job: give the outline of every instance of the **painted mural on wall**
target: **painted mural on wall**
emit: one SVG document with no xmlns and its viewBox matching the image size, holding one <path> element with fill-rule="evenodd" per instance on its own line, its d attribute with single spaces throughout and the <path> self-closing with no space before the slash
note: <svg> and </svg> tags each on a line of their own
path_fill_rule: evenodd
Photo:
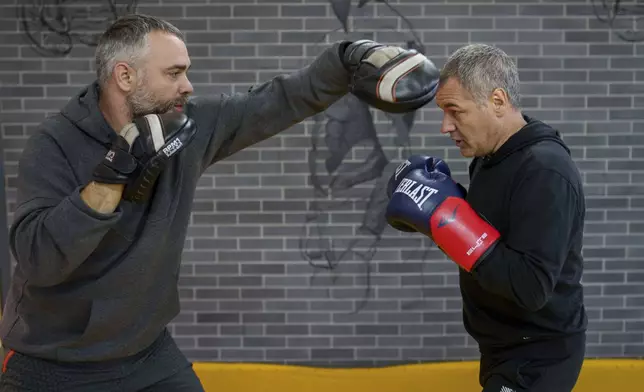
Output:
<svg viewBox="0 0 644 392">
<path fill-rule="evenodd" d="M 620 39 L 627 42 L 639 42 L 644 40 L 644 33 L 632 28 L 634 26 L 639 26 L 639 21 L 644 15 L 644 3 L 639 1 L 633 2 L 632 1 L 624 2 L 620 0 L 592 0 L 593 12 L 598 20 L 608 25 L 614 34 Z"/>
<path fill-rule="evenodd" d="M 138 2 L 137 0 L 105 0 L 101 2 L 89 2 L 82 0 L 22 0 L 17 8 L 22 30 L 34 49 L 41 55 L 45 57 L 63 57 L 70 53 L 76 45 L 96 46 L 98 37 L 106 27 L 120 16 L 135 12 Z"/>
<path fill-rule="evenodd" d="M 138 0 L 108 0 L 89 2 L 82 0 L 26 0 L 20 2 L 17 11 L 22 31 L 37 52 L 44 56 L 65 57 L 77 44 L 96 46 L 96 40 L 102 29 L 119 16 L 137 11 Z M 644 5 L 639 2 L 624 2 L 620 0 L 592 0 L 593 11 L 597 19 L 611 28 L 616 36 L 625 41 L 632 42 L 644 40 L 644 34 L 631 26 L 638 26 L 637 22 L 644 14 Z M 381 3 L 405 21 L 408 28 L 413 35 L 413 28 L 400 12 L 386 0 L 328 0 L 345 33 L 349 32 L 348 24 L 352 9 L 364 7 L 368 3 Z M 411 42 L 420 43 L 419 39 L 415 37 Z"/>
<path fill-rule="evenodd" d="M 310 202 L 310 209 L 303 227 L 300 244 L 303 257 L 312 266 L 314 273 L 311 279 L 315 280 L 318 276 L 331 277 L 331 282 L 347 272 L 360 276 L 364 286 L 363 300 L 355 307 L 354 312 L 358 312 L 367 302 L 371 294 L 372 261 L 382 241 L 386 225 L 384 214 L 387 202 L 386 183 L 401 159 L 415 152 L 409 140 L 419 113 L 393 114 L 378 112 L 388 123 L 383 130 L 375 120 L 376 110 L 349 94 L 314 118 L 309 155 L 310 182 L 313 188 L 314 200 Z M 351 34 L 351 12 L 368 4 L 370 0 L 360 0 L 355 8 L 350 0 L 330 0 L 332 9 L 346 35 Z M 391 14 L 401 19 L 407 28 L 405 42 L 398 42 L 399 45 L 425 53 L 424 45 L 408 19 L 387 1 L 372 1 L 384 5 Z M 330 222 L 329 209 L 335 211 L 347 211 L 358 220 L 357 228 L 347 222 Z M 424 261 L 431 247 L 426 247 L 413 256 L 414 261 Z M 385 134 L 395 137 L 381 137 Z"/>
</svg>

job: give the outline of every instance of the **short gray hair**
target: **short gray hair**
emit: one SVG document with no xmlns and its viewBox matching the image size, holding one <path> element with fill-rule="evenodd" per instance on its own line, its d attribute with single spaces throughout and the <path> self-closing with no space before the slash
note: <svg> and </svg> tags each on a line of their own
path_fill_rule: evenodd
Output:
<svg viewBox="0 0 644 392">
<path fill-rule="evenodd" d="M 185 42 L 185 39 L 180 30 L 168 22 L 152 16 L 141 14 L 130 14 L 119 18 L 111 24 L 101 36 L 98 41 L 95 56 L 95 61 L 97 78 L 101 86 L 109 79 L 115 64 L 120 61 L 126 61 L 131 64 L 135 63 L 147 52 L 148 44 L 148 34 L 155 31 L 159 31 L 171 34 L 176 36 Z"/>
<path fill-rule="evenodd" d="M 520 84 L 517 67 L 513 60 L 502 50 L 494 46 L 483 44 L 469 44 L 458 49 L 449 57 L 440 74 L 440 83 L 444 82 L 449 78 L 456 78 L 460 83 L 475 99 L 478 104 L 483 104 L 495 88 L 500 88 L 505 90 L 513 107 L 520 110 Z"/>
</svg>

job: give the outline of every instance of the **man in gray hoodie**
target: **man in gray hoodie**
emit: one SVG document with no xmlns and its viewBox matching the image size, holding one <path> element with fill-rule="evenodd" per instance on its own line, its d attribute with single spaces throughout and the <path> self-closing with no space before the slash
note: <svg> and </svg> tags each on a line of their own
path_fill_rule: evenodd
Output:
<svg viewBox="0 0 644 392">
<path fill-rule="evenodd" d="M 17 263 L 0 327 L 0 337 L 7 352 L 0 382 L 0 391 L 203 391 L 189 361 L 183 356 L 167 330 L 167 324 L 179 313 L 178 280 L 182 252 L 197 182 L 209 165 L 270 137 L 323 110 L 349 92 L 355 92 L 356 67 L 379 51 L 402 50 L 370 42 L 360 42 L 338 42 L 320 54 L 310 65 L 291 74 L 279 76 L 243 94 L 188 98 L 193 90 L 187 76 L 190 60 L 181 32 L 163 20 L 143 15 L 130 15 L 115 22 L 103 35 L 96 50 L 97 80 L 81 91 L 58 113 L 42 123 L 25 145 L 19 168 L 17 207 L 10 233 L 10 246 Z M 148 184 L 149 198 L 123 197 L 133 182 L 127 159 L 132 156 L 156 170 L 151 178 L 148 171 L 138 178 Z M 411 67 L 391 71 L 379 84 L 380 95 L 384 84 L 390 83 L 389 103 L 396 101 L 397 88 L 409 89 L 428 83 L 403 83 Z M 439 76 L 424 62 L 424 76 Z M 167 121 L 163 113 L 182 113 Z M 131 131 L 139 134 L 140 143 L 133 142 Z M 371 61 L 373 70 L 386 62 Z M 174 140 L 174 132 L 185 132 Z M 153 146 L 153 151 L 145 150 L 145 144 Z"/>
</svg>

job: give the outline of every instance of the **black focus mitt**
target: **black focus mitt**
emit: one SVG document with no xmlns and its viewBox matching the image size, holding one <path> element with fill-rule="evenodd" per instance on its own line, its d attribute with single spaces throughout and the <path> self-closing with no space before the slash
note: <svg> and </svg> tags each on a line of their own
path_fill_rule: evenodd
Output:
<svg viewBox="0 0 644 392">
<path fill-rule="evenodd" d="M 405 113 L 419 109 L 434 99 L 438 85 L 439 77 L 439 70 L 427 57 L 415 50 L 381 44 L 370 40 L 358 40 L 344 46 L 342 57 L 343 63 L 350 73 L 350 92 L 373 107 L 389 113 Z"/>
<path fill-rule="evenodd" d="M 123 199 L 138 203 L 144 203 L 151 197 L 156 180 L 167 165 L 168 161 L 187 146 L 193 139 L 197 131 L 195 121 L 180 112 L 171 112 L 163 114 L 150 114 L 136 118 L 119 132 L 117 138 L 103 159 L 95 168 L 92 180 L 102 183 L 125 184 Z"/>
</svg>

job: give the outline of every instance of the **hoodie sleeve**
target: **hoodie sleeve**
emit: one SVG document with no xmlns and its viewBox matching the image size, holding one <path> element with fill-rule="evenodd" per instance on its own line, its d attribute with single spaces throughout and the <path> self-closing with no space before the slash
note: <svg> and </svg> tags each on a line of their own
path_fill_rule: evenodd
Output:
<svg viewBox="0 0 644 392">
<path fill-rule="evenodd" d="M 539 169 L 526 176 L 512 193 L 510 209 L 510 225 L 507 233 L 485 259 L 474 269 L 473 274 L 485 289 L 502 296 L 531 311 L 537 311 L 547 303 L 567 257 L 574 232 L 579 229 L 580 205 L 579 196 L 575 188 L 564 176 L 550 169 Z"/>
<path fill-rule="evenodd" d="M 317 113 L 323 111 L 336 101 L 348 93 L 349 74 L 342 64 L 340 56 L 341 48 L 347 43 L 337 42 L 323 52 L 309 65 L 293 73 L 278 76 L 244 93 L 215 99 L 207 97 L 196 99 L 192 109 L 200 127 L 210 134 L 203 164 L 206 167 L 239 151 L 271 137 Z"/>
<path fill-rule="evenodd" d="M 30 138 L 22 153 L 19 166 L 17 206 L 10 232 L 10 247 L 20 269 L 31 285 L 50 286 L 60 283 L 92 253 L 108 230 L 116 223 L 120 216 L 119 210 L 109 214 L 101 214 L 87 206 L 80 196 L 81 189 L 70 166 L 60 148 L 52 138 L 44 133 L 38 133 Z"/>
</svg>

